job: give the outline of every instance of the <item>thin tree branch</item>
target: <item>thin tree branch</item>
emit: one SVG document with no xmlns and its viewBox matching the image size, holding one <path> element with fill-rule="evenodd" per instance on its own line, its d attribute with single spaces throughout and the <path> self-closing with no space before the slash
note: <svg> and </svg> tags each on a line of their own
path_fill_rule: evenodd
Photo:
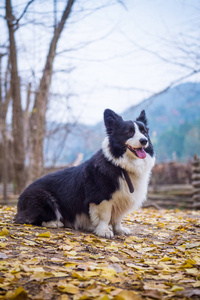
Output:
<svg viewBox="0 0 200 300">
<path fill-rule="evenodd" d="M 200 73 L 200 69 L 196 69 L 189 73 L 171 82 L 167 87 L 160 91 L 154 94 L 153 97 L 155 97 L 163 93 L 164 93 L 177 84 L 183 81 L 184 80 L 189 78 L 196 74 Z"/>
<path fill-rule="evenodd" d="M 30 0 L 25 7 L 22 13 L 18 19 L 17 19 L 15 24 L 13 25 L 18 25 L 19 21 L 22 19 L 28 8 L 35 0 Z"/>
</svg>

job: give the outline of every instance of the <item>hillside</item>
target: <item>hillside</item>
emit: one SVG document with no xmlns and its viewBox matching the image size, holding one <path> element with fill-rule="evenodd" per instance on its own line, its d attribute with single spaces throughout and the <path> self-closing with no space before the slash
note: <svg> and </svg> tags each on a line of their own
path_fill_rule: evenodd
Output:
<svg viewBox="0 0 200 300">
<path fill-rule="evenodd" d="M 156 150 L 157 161 L 168 161 L 174 159 L 182 161 L 187 161 L 196 153 L 200 155 L 200 83 L 184 83 L 170 89 L 164 93 L 147 99 L 135 106 L 130 107 L 121 115 L 127 120 L 134 120 L 139 114 L 142 109 L 145 109 L 149 120 L 149 124 L 152 140 Z M 66 142 L 64 143 L 66 132 L 65 130 L 61 131 L 50 140 L 48 148 L 48 160 L 47 164 L 51 164 L 53 153 L 60 152 L 60 156 L 55 162 L 59 164 L 66 164 L 74 161 L 79 153 L 83 153 L 84 160 L 90 157 L 101 145 L 102 140 L 105 136 L 105 130 L 102 122 L 92 126 L 88 126 L 81 124 L 71 128 L 71 132 L 67 136 Z"/>
</svg>

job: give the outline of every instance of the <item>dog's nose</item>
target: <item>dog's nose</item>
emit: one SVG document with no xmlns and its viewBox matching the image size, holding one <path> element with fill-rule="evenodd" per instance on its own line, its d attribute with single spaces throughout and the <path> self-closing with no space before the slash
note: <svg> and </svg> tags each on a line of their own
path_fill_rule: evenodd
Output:
<svg viewBox="0 0 200 300">
<path fill-rule="evenodd" d="M 141 145 L 144 146 L 147 144 L 147 139 L 145 138 L 141 138 L 140 141 Z"/>
</svg>

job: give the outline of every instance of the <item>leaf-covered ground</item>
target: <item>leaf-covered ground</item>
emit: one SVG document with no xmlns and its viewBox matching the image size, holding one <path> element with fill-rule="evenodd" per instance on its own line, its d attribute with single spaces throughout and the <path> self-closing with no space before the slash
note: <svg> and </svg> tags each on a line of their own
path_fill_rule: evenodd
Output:
<svg viewBox="0 0 200 300">
<path fill-rule="evenodd" d="M 2 206 L 0 210 L 0 299 L 58 299 L 62 300 L 71 299 L 127 300 L 152 299 L 200 299 L 200 212 L 196 211 L 162 210 L 145 209 L 128 216 L 125 221 L 125 225 L 131 229 L 131 236 L 123 236 L 108 240 L 91 234 L 83 233 L 68 229 L 50 229 L 33 226 L 14 224 L 12 220 L 17 208 Z"/>
</svg>

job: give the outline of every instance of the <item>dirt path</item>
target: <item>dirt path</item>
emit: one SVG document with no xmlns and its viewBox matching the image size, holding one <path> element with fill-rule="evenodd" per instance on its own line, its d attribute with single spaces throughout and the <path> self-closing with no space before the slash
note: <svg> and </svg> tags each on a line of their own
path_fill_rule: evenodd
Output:
<svg viewBox="0 0 200 300">
<path fill-rule="evenodd" d="M 161 210 L 144 209 L 127 217 L 125 223 L 131 230 L 131 236 L 127 237 L 123 236 L 109 240 L 90 234 L 83 233 L 67 229 L 49 229 L 32 226 L 14 224 L 12 220 L 17 208 L 1 206 L 0 211 L 0 299 L 58 299 L 63 300 L 72 299 L 76 300 L 93 299 L 106 300 L 113 299 L 117 300 L 162 299 L 200 299 L 200 212 L 195 211 Z"/>
</svg>

